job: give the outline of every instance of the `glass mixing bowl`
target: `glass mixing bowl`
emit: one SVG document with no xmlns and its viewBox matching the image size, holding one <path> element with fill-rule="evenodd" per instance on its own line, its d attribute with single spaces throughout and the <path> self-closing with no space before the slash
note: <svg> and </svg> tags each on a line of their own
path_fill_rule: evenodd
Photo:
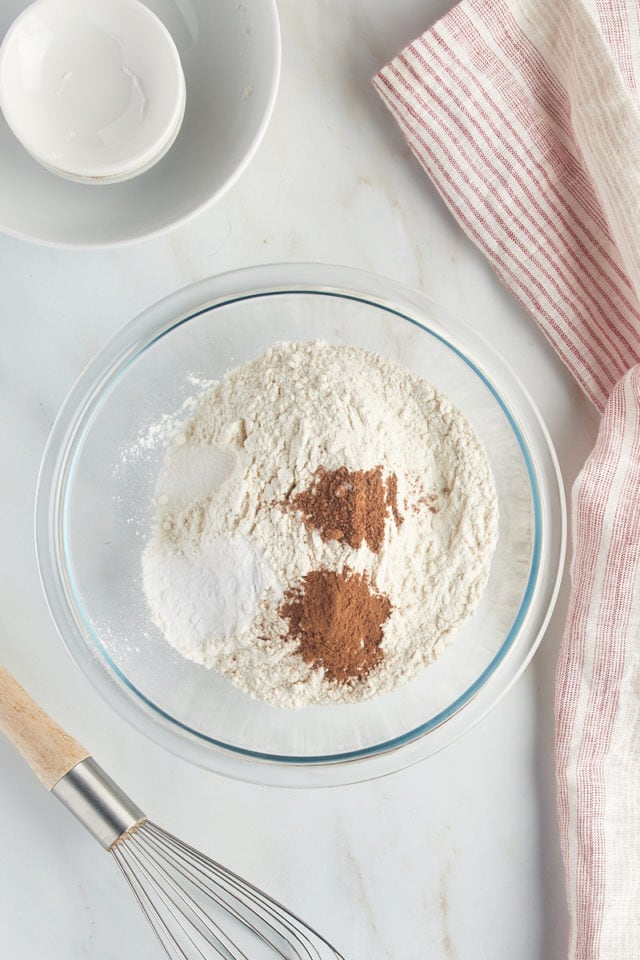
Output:
<svg viewBox="0 0 640 960">
<path fill-rule="evenodd" d="M 564 558 L 566 525 L 561 479 L 549 436 L 528 395 L 512 372 L 483 340 L 437 305 L 386 280 L 342 268 L 299 264 L 250 268 L 206 280 L 164 299 L 126 326 L 87 368 L 69 395 L 54 426 L 43 460 L 37 497 L 36 534 L 41 576 L 51 612 L 68 650 L 101 694 L 139 729 L 177 754 L 217 771 L 256 782 L 289 785 L 323 785 L 368 779 L 413 763 L 444 747 L 482 716 L 523 671 L 542 635 L 555 601 Z M 287 710 L 253 700 L 215 672 L 183 659 L 165 640 L 150 618 L 141 583 L 141 555 L 152 521 L 154 492 L 169 426 L 182 418 L 204 385 L 279 341 L 312 339 L 363 346 L 398 361 L 439 388 L 470 420 L 484 444 L 495 476 L 500 514 L 498 542 L 487 587 L 477 609 L 439 659 L 399 690 L 362 703 Z"/>
</svg>

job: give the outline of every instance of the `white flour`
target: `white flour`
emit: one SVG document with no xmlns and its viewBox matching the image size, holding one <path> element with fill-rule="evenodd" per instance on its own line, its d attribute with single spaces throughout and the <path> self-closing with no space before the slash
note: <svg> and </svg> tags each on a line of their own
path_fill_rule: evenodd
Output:
<svg viewBox="0 0 640 960">
<path fill-rule="evenodd" d="M 487 579 L 497 536 L 496 492 L 485 452 L 467 420 L 436 389 L 392 361 L 360 349 L 316 343 L 281 343 L 250 363 L 232 371 L 209 392 L 168 451 L 157 486 L 157 525 L 143 556 L 144 586 L 153 619 L 165 636 L 184 656 L 216 670 L 253 696 L 279 706 L 361 700 L 395 688 L 413 677 L 442 651 L 444 644 L 474 610 Z M 342 570 L 346 567 L 367 574 L 375 591 L 387 595 L 393 608 L 384 626 L 383 661 L 364 679 L 350 685 L 329 682 L 297 654 L 278 611 L 285 592 L 313 569 Z M 350 470 L 369 470 L 381 466 L 385 476 L 396 473 L 401 526 L 387 518 L 384 543 L 377 555 L 365 543 L 357 550 L 338 540 L 327 541 L 303 523 L 300 512 L 282 510 L 281 501 L 309 488 L 318 469 L 335 470 L 345 465 Z"/>
</svg>

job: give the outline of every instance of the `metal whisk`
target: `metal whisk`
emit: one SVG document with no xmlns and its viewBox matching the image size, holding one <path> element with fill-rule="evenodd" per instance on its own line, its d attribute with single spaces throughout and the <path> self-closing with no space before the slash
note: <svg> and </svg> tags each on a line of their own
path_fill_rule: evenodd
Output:
<svg viewBox="0 0 640 960">
<path fill-rule="evenodd" d="M 275 960 L 343 960 L 342 956 L 313 929 L 264 892 L 148 820 L 144 814 L 89 755 L 86 750 L 49 718 L 6 671 L 0 667 L 0 729 L 16 745 L 41 781 L 73 813 L 115 859 L 170 960 Z"/>
</svg>

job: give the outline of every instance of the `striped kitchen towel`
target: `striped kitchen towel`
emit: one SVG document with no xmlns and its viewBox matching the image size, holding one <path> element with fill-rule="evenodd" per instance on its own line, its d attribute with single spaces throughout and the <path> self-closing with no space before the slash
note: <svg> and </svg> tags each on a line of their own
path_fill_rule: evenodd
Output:
<svg viewBox="0 0 640 960">
<path fill-rule="evenodd" d="M 640 12 L 637 0 L 464 0 L 381 71 L 373 81 L 417 157 L 466 233 L 483 250 L 501 279 L 534 318 L 602 415 L 596 446 L 576 482 L 572 497 L 573 554 L 569 611 L 557 668 L 555 709 L 558 812 L 571 922 L 569 953 L 571 960 L 640 960 Z"/>
</svg>

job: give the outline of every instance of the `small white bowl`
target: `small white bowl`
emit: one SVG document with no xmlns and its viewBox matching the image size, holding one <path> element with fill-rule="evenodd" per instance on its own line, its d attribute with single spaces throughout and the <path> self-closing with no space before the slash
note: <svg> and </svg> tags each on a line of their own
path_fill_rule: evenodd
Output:
<svg viewBox="0 0 640 960">
<path fill-rule="evenodd" d="M 0 107 L 10 128 L 34 159 L 49 170 L 67 179 L 94 184 L 113 183 L 131 178 L 150 168 L 170 149 L 180 129 L 185 111 L 186 87 L 178 51 L 169 32 L 159 18 L 139 0 L 37 0 L 13 22 L 0 48 Z"/>
<path fill-rule="evenodd" d="M 53 174 L 27 153 L 0 112 L 0 231 L 21 239 L 64 248 L 93 248 L 132 243 L 167 233 L 211 208 L 235 184 L 253 160 L 267 130 L 277 96 L 281 57 L 281 47 L 277 0 L 249 0 L 222 2 L 215 0 L 145 0 L 168 28 L 180 54 L 186 83 L 186 112 L 177 140 L 164 158 L 141 176 L 97 189 Z M 24 9 L 29 0 L 0 0 L 0 41 Z"/>
</svg>

